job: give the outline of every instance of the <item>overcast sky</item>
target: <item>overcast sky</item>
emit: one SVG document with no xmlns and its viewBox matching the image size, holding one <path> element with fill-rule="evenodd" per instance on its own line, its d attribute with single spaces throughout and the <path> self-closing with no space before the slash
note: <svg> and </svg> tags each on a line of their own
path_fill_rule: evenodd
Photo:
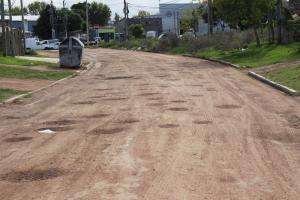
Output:
<svg viewBox="0 0 300 200">
<path fill-rule="evenodd" d="M 157 13 L 158 11 L 159 0 L 127 0 L 127 2 L 132 4 L 132 6 L 130 6 L 130 16 L 134 15 L 140 10 L 146 10 L 152 13 L 153 14 Z M 111 8 L 112 12 L 112 17 L 114 17 L 114 13 L 118 13 L 123 16 L 123 0 L 94 0 L 98 2 L 101 2 L 106 4 Z M 191 0 L 161 0 L 160 2 L 163 3 L 169 2 L 172 3 L 188 3 L 193 1 Z M 67 6 L 70 6 L 75 3 L 82 2 L 85 0 L 66 0 Z M 53 0 L 54 5 L 57 7 L 62 7 L 62 4 L 63 0 Z M 25 5 L 27 5 L 31 2 L 37 1 L 35 0 L 23 0 Z M 15 5 L 19 5 L 19 0 L 12 0 L 12 3 L 15 2 Z M 50 2 L 50 0 L 43 0 L 46 2 Z M 93 0 L 88 0 L 88 2 L 90 2 L 95 1 Z"/>
</svg>

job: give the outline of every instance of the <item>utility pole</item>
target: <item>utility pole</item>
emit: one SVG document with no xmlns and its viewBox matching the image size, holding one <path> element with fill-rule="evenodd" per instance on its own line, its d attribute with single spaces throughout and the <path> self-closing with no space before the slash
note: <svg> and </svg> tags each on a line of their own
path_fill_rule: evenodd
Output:
<svg viewBox="0 0 300 200">
<path fill-rule="evenodd" d="M 26 48 L 26 43 L 25 38 L 26 40 L 25 35 L 25 28 L 24 13 L 23 0 L 20 0 L 21 13 L 22 23 L 23 27 L 22 25 L 22 37 L 23 39 L 24 53 Z"/>
<path fill-rule="evenodd" d="M 124 0 L 124 7 L 123 11 L 125 16 L 125 20 L 124 18 L 125 22 L 124 21 L 125 28 L 125 40 L 128 40 L 128 18 L 129 10 L 128 6 L 129 4 L 125 1 L 127 0 Z"/>
<path fill-rule="evenodd" d="M 50 21 L 51 25 L 52 39 L 55 39 L 55 35 L 54 22 L 54 12 L 53 1 L 51 0 L 50 7 Z"/>
<path fill-rule="evenodd" d="M 89 10 L 87 0 L 86 1 L 86 5 L 85 3 L 86 9 L 86 27 L 87 41 L 88 46 L 89 44 Z"/>
<path fill-rule="evenodd" d="M 208 0 L 208 36 L 212 36 L 213 32 L 213 11 L 212 0 Z"/>
<path fill-rule="evenodd" d="M 67 39 L 68 35 L 67 25 L 68 23 L 68 14 L 66 9 L 65 8 L 65 4 L 66 4 L 65 0 L 63 0 L 63 4 L 64 18 L 64 22 L 65 36 Z"/>
</svg>

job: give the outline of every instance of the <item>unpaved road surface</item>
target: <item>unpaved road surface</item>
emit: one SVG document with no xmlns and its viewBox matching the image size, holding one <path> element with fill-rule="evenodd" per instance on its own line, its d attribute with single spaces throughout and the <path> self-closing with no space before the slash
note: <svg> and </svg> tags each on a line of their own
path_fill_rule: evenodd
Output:
<svg viewBox="0 0 300 200">
<path fill-rule="evenodd" d="M 22 200 L 33 199 L 60 200 L 64 199 L 75 200 L 111 200 L 118 199 L 123 200 L 146 199 L 154 200 L 245 199 L 300 199 L 300 98 L 292 98 L 248 77 L 243 73 L 229 67 L 197 59 L 147 53 L 98 49 L 86 51 L 85 58 L 93 61 L 94 67 L 78 76 L 38 93 L 23 103 L 1 106 L 0 135 L 0 200 Z M 42 134 L 37 131 L 42 128 L 48 128 L 57 132 L 54 134 Z"/>
</svg>

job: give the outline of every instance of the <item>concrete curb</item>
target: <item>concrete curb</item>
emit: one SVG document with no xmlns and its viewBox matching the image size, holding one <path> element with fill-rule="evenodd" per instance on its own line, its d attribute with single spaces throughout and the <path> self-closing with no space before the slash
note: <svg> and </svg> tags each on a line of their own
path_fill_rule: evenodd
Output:
<svg viewBox="0 0 300 200">
<path fill-rule="evenodd" d="M 215 62 L 226 65 L 233 67 L 237 69 L 240 69 L 245 68 L 245 67 L 225 61 L 217 59 L 208 58 L 202 57 L 198 57 L 191 54 L 185 54 L 182 56 L 187 57 L 196 58 L 205 60 Z"/>
<path fill-rule="evenodd" d="M 8 104 L 13 102 L 28 95 L 31 95 L 40 91 L 42 91 L 49 88 L 54 86 L 64 81 L 77 76 L 78 75 L 79 75 L 85 72 L 90 70 L 91 67 L 88 67 L 94 64 L 94 63 L 91 62 L 87 65 L 87 69 L 85 70 L 83 70 L 77 73 L 75 73 L 72 75 L 68 76 L 64 78 L 54 82 L 55 83 L 51 83 L 51 84 L 46 86 L 33 91 L 16 96 L 13 97 L 8 99 L 1 103 L 0 102 L 0 106 L 2 104 Z"/>
<path fill-rule="evenodd" d="M 258 80 L 275 88 L 283 92 L 284 92 L 289 95 L 294 96 L 300 96 L 300 92 L 287 87 L 278 83 L 272 81 L 266 78 L 265 77 L 255 73 L 255 72 L 250 71 L 249 73 L 248 71 L 248 75 Z"/>
</svg>

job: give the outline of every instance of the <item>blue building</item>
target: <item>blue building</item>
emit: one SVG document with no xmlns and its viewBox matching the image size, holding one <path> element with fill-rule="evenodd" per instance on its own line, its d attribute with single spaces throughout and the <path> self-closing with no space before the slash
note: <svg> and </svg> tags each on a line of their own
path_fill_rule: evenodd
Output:
<svg viewBox="0 0 300 200">
<path fill-rule="evenodd" d="M 33 32 L 33 28 L 37 23 L 37 21 L 39 17 L 39 15 L 26 15 L 24 16 L 25 32 L 30 34 L 31 33 Z M 23 26 L 22 21 L 22 17 L 20 16 L 12 16 L 12 26 L 13 28 L 17 28 L 21 29 Z M 5 20 L 9 20 L 9 16 L 5 16 Z"/>
</svg>

